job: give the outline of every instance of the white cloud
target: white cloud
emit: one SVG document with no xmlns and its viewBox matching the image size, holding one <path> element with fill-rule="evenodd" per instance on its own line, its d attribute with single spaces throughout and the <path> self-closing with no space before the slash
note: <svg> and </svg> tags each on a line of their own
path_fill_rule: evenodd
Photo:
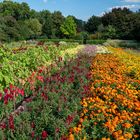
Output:
<svg viewBox="0 0 140 140">
<path fill-rule="evenodd" d="M 140 5 L 136 5 L 132 4 L 134 5 L 127 5 L 119 6 L 115 6 L 108 9 L 111 10 L 115 8 L 128 8 L 129 9 L 140 8 Z"/>
<path fill-rule="evenodd" d="M 107 12 L 102 12 L 97 16 L 101 17 Z"/>
<path fill-rule="evenodd" d="M 124 0 L 124 2 L 140 2 L 140 0 Z"/>
</svg>

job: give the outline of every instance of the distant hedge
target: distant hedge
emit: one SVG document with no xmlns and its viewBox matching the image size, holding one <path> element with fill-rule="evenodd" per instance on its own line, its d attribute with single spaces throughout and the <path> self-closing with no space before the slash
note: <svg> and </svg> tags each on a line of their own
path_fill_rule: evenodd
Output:
<svg viewBox="0 0 140 140">
<path fill-rule="evenodd" d="M 55 42 L 53 43 L 62 41 L 69 42 L 76 42 L 80 44 L 83 44 L 83 40 L 79 40 L 69 39 L 37 39 L 38 41 L 47 42 Z M 87 40 L 87 44 L 102 44 L 106 42 L 106 40 Z"/>
</svg>

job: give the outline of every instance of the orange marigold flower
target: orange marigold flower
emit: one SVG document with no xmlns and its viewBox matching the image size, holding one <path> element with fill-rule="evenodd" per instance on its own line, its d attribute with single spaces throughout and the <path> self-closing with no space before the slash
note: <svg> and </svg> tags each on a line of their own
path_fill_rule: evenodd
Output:
<svg viewBox="0 0 140 140">
<path fill-rule="evenodd" d="M 70 134 L 68 138 L 68 140 L 74 140 L 74 135 L 72 134 Z"/>
<path fill-rule="evenodd" d="M 133 125 L 129 123 L 125 123 L 124 122 L 123 127 L 128 128 L 129 128 Z"/>
<path fill-rule="evenodd" d="M 124 136 L 125 138 L 130 139 L 132 138 L 132 134 L 130 133 L 125 133 Z"/>
</svg>

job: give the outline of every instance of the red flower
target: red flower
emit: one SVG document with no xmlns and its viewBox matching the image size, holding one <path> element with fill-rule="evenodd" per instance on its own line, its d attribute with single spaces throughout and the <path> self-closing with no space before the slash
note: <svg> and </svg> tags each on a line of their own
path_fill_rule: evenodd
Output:
<svg viewBox="0 0 140 140">
<path fill-rule="evenodd" d="M 58 128 L 56 128 L 55 131 L 57 133 L 59 133 L 60 129 Z"/>
<path fill-rule="evenodd" d="M 43 76 L 37 76 L 37 79 L 42 82 L 44 81 L 44 80 Z"/>
<path fill-rule="evenodd" d="M 42 93 L 41 95 L 45 101 L 48 101 L 48 97 L 49 96 L 45 95 L 45 93 Z"/>
<path fill-rule="evenodd" d="M 8 94 L 9 90 L 7 88 L 5 89 L 4 90 L 5 94 Z"/>
<path fill-rule="evenodd" d="M 22 89 L 18 89 L 18 93 L 22 95 L 23 97 L 24 95 L 24 90 Z"/>
<path fill-rule="evenodd" d="M 12 115 L 10 115 L 9 120 L 9 128 L 13 130 L 14 130 L 14 119 Z"/>
<path fill-rule="evenodd" d="M 2 130 L 6 129 L 6 124 L 5 123 L 1 123 L 0 126 L 0 127 Z"/>
<path fill-rule="evenodd" d="M 34 130 L 33 132 L 32 130 L 31 137 L 34 138 L 35 134 Z"/>
<path fill-rule="evenodd" d="M 0 101 L 2 98 L 2 93 L 0 93 Z"/>
<path fill-rule="evenodd" d="M 43 132 L 42 130 L 42 138 L 43 140 L 47 138 L 48 137 L 48 133 L 44 130 Z"/>
<path fill-rule="evenodd" d="M 33 121 L 31 124 L 32 129 L 33 128 L 35 128 L 35 123 Z"/>
<path fill-rule="evenodd" d="M 41 68 L 38 72 L 38 73 L 42 73 L 43 71 Z"/>
<path fill-rule="evenodd" d="M 68 137 L 64 136 L 63 137 L 62 135 L 61 140 L 68 140 Z"/>
<path fill-rule="evenodd" d="M 71 124 L 73 120 L 73 116 L 69 115 L 68 116 L 66 120 L 66 122 L 69 126 Z"/>
<path fill-rule="evenodd" d="M 13 99 L 13 95 L 9 94 L 6 94 L 4 97 L 4 104 L 8 104 L 9 99 L 13 100 L 11 99 Z"/>
</svg>

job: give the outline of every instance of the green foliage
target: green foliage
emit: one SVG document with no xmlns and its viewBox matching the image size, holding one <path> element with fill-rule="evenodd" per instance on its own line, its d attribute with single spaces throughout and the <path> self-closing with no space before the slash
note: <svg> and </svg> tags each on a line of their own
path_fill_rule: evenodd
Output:
<svg viewBox="0 0 140 140">
<path fill-rule="evenodd" d="M 87 44 L 98 44 L 96 45 L 101 44 L 102 44 L 106 42 L 106 40 L 98 39 L 94 39 L 96 40 L 87 40 Z"/>
<path fill-rule="evenodd" d="M 103 44 L 106 46 L 120 47 L 125 48 L 129 48 L 138 49 L 139 51 L 140 47 L 140 43 L 138 41 L 130 40 L 109 40 L 109 39 Z"/>
<path fill-rule="evenodd" d="M 65 36 L 69 38 L 75 35 L 76 33 L 76 25 L 73 18 L 69 16 L 65 19 L 65 20 L 63 24 L 62 24 L 60 28 L 61 30 L 64 35 Z"/>
<path fill-rule="evenodd" d="M 92 16 L 87 22 L 85 26 L 86 31 L 88 31 L 90 33 L 95 33 L 97 31 L 98 27 L 101 23 L 101 18 L 96 16 Z"/>
<path fill-rule="evenodd" d="M 53 61 L 59 54 L 60 56 L 61 51 L 66 49 L 76 47 L 76 45 L 72 45 L 68 44 L 67 46 L 59 46 L 59 48 L 58 48 L 55 46 L 48 46 L 46 49 L 45 45 L 41 47 L 37 47 L 33 46 L 28 48 L 29 47 L 24 46 L 27 50 L 22 52 L 14 51 L 16 53 L 13 53 L 14 48 L 6 47 L 1 47 L 0 50 L 0 70 L 1 68 L 0 75 L 0 91 L 1 91 L 6 87 L 8 87 L 10 83 L 16 83 L 20 80 L 18 79 L 24 79 L 28 77 L 31 72 L 32 71 L 36 70 L 39 66 L 47 65 L 47 63 Z M 22 49 L 24 47 L 21 47 L 21 51 Z"/>
<path fill-rule="evenodd" d="M 29 18 L 30 14 L 30 8 L 27 3 L 24 2 L 20 4 L 16 2 L 4 0 L 4 1 L 0 3 L 0 13 L 1 13 L 0 15 L 5 16 L 11 16 L 17 20 L 23 20 Z"/>
<path fill-rule="evenodd" d="M 38 19 L 30 19 L 25 21 L 25 25 L 27 25 L 27 26 L 30 30 L 31 31 L 30 35 L 32 36 L 36 36 L 41 34 L 42 29 L 42 25 L 39 21 Z"/>
<path fill-rule="evenodd" d="M 74 57 L 73 59 L 69 57 L 65 57 L 65 61 L 58 61 L 57 58 L 55 62 L 55 66 L 49 66 L 46 73 L 44 69 L 42 72 L 36 72 L 37 76 L 42 76 L 45 80 L 45 81 L 37 84 L 33 92 L 33 96 L 29 97 L 25 99 L 23 108 L 26 109 L 22 112 L 16 110 L 18 115 L 14 115 L 9 124 L 9 116 L 14 109 L 13 108 L 14 102 L 9 100 L 9 104 L 5 105 L 6 104 L 1 104 L 1 110 L 0 115 L 1 119 L 4 115 L 5 120 L 3 121 L 7 123 L 7 127 L 4 130 L 0 129 L 0 138 L 5 137 L 9 139 L 38 139 L 36 138 L 42 139 L 42 131 L 46 131 L 48 135 L 46 139 L 61 139 L 68 134 L 68 130 L 70 127 L 74 127 L 77 123 L 79 119 L 78 113 L 80 112 L 81 108 L 80 102 L 82 98 L 86 96 L 83 92 L 84 88 L 90 81 L 88 77 L 87 77 L 89 69 L 90 63 L 90 59 L 88 58 Z M 31 89 L 27 89 L 26 85 L 26 93 L 28 96 L 31 91 L 32 93 Z M 38 81 L 33 74 L 33 78 L 35 78 L 35 82 Z M 20 100 L 16 98 L 16 104 Z M 9 128 L 13 124 L 14 129 Z M 74 72 L 73 71 L 74 68 L 78 68 Z M 29 87 L 31 83 L 26 83 Z M 31 78 L 31 82 L 34 82 L 32 79 Z M 46 80 L 49 79 L 49 82 Z M 28 99 L 28 101 L 25 100 Z M 75 46 L 70 46 L 73 47 Z"/>
<path fill-rule="evenodd" d="M 136 40 L 140 41 L 140 12 L 134 12 L 126 8 L 116 8 L 112 9 L 112 11 L 105 13 L 102 17 L 94 16 L 93 16 L 86 22 L 77 18 L 73 16 L 68 16 L 66 19 L 59 10 L 52 13 L 50 11 L 46 10 L 45 10 L 38 12 L 30 8 L 28 4 L 24 2 L 20 3 L 11 1 L 12 0 L 5 0 L 2 2 L 0 2 L 0 42 L 5 42 L 5 41 L 9 42 L 14 41 L 30 39 L 35 38 L 40 38 L 42 37 L 51 39 L 66 38 L 74 38 L 77 40 L 82 40 L 81 33 L 82 32 L 87 32 L 92 35 L 90 35 L 90 39 L 103 39 L 110 38 Z"/>
<path fill-rule="evenodd" d="M 106 26 L 110 26 L 108 25 L 114 26 L 112 27 L 116 29 L 116 34 L 115 38 L 124 39 L 135 39 L 134 32 L 136 31 L 132 32 L 135 28 L 136 30 L 136 25 L 135 25 L 139 20 L 137 16 L 135 16 L 139 13 L 135 13 L 126 8 L 115 8 L 113 9 L 112 10 L 112 11 L 105 14 L 104 15 L 102 18 L 102 22 L 104 26 L 108 27 Z"/>
<path fill-rule="evenodd" d="M 103 36 L 102 34 L 103 38 L 107 39 L 108 38 L 112 39 L 116 37 L 117 36 L 116 31 L 116 30 L 113 26 L 109 25 L 110 26 L 107 26 L 103 32 Z"/>
<path fill-rule="evenodd" d="M 136 13 L 134 21 L 135 21 L 133 26 L 135 27 L 132 29 L 132 34 L 133 34 L 135 39 L 139 41 L 140 41 L 140 12 L 138 13 Z"/>
<path fill-rule="evenodd" d="M 64 21 L 64 17 L 61 12 L 57 11 L 56 10 L 53 14 L 52 12 L 52 16 L 53 28 L 53 32 L 52 36 L 53 34 L 52 38 L 58 37 L 59 39 L 62 35 L 60 28 Z"/>
</svg>

